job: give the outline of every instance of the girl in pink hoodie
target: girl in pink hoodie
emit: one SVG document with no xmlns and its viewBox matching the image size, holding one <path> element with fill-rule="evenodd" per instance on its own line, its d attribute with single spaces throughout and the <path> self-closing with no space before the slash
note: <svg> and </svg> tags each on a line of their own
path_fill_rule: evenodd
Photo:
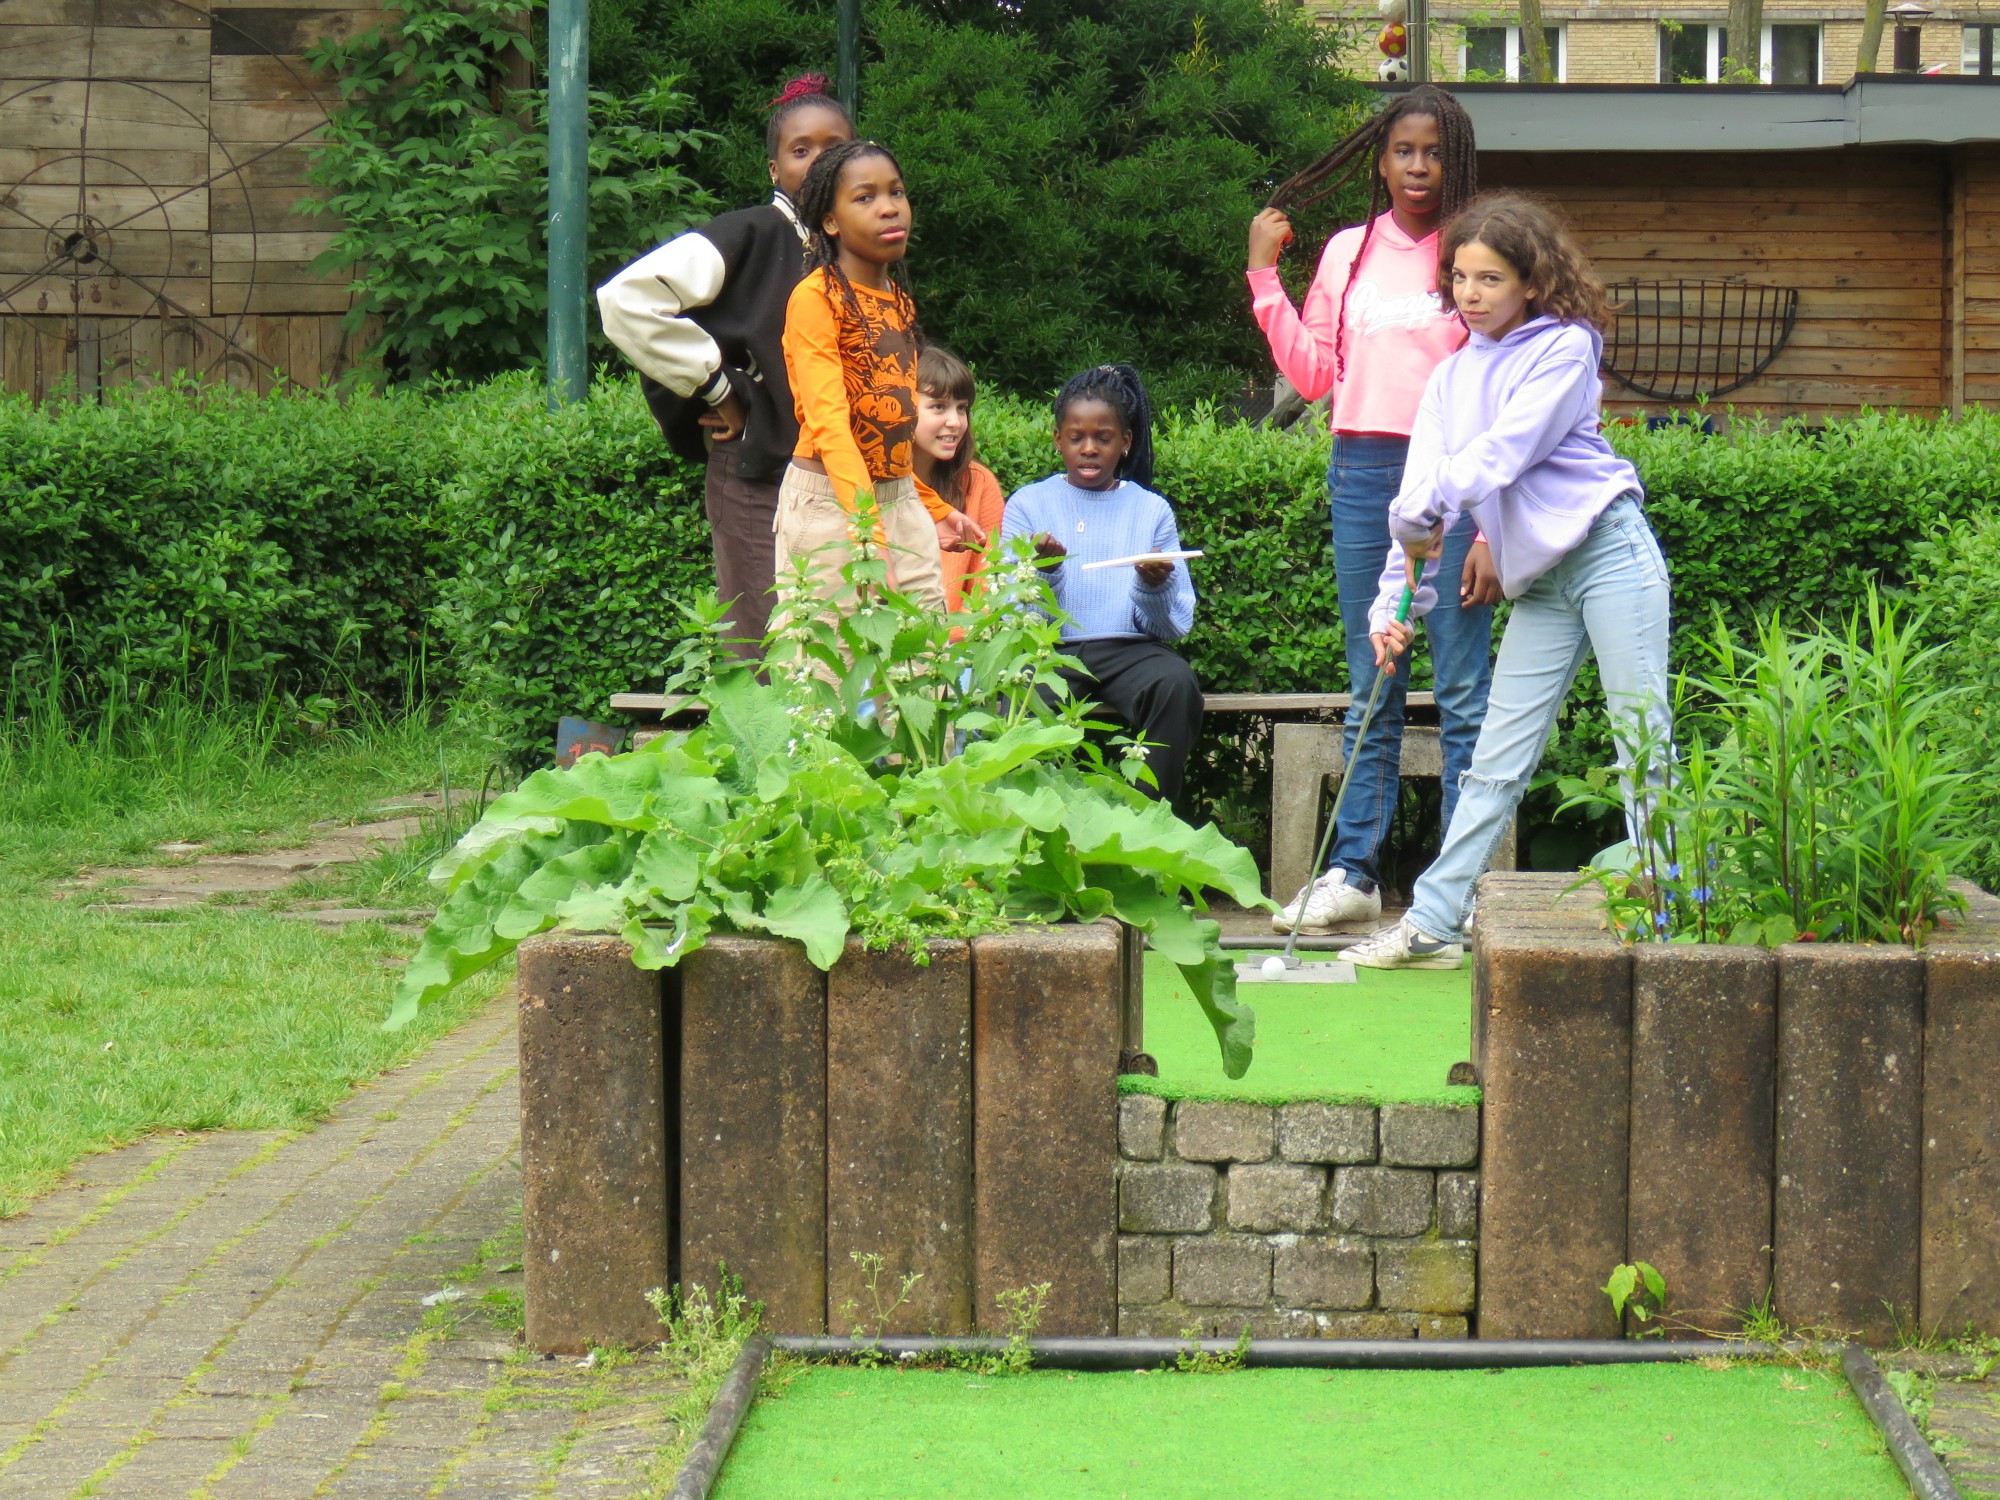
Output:
<svg viewBox="0 0 2000 1500">
<path fill-rule="evenodd" d="M 1280 186 L 1250 228 L 1248 265 L 1253 308 L 1278 368 L 1308 401 L 1332 392 L 1331 527 L 1351 694 L 1361 703 L 1378 675 L 1367 613 L 1391 548 L 1389 504 L 1399 488 L 1421 397 L 1431 372 L 1467 338 L 1463 324 L 1438 293 L 1438 232 L 1476 192 L 1476 156 L 1471 122 L 1452 94 L 1425 84 L 1401 96 L 1314 165 Z M 1330 861 L 1272 921 L 1277 931 L 1370 927 L 1381 915 L 1379 854 L 1396 809 L 1405 705 L 1403 678 L 1385 683 L 1366 745 L 1357 747 L 1352 723 L 1344 743 L 1353 776 L 1331 846 Z M 1443 819 L 1448 827 L 1484 716 L 1491 668 L 1491 606 L 1500 597 L 1490 554 L 1468 516 L 1444 538 L 1443 568 L 1454 582 L 1427 617 L 1443 760 Z M 1293 235 L 1284 207 L 1311 202 L 1371 168 L 1369 218 L 1332 237 L 1301 311 L 1293 307 L 1275 267 L 1280 252 Z"/>
</svg>

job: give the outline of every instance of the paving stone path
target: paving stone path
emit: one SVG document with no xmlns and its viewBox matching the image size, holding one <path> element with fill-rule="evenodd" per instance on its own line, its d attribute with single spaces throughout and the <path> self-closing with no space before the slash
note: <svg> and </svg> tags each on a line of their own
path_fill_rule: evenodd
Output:
<svg viewBox="0 0 2000 1500">
<path fill-rule="evenodd" d="M 528 1357 L 503 1325 L 519 1301 L 518 1093 L 511 994 L 415 1061 L 359 1091 L 316 1131 L 163 1136 L 91 1160 L 25 1214 L 0 1223 L 0 1498 L 71 1496 L 277 1500 L 329 1497 L 605 1497 L 643 1494 L 647 1466 L 671 1432 L 664 1418 L 665 1382 L 644 1356 L 617 1367 Z"/>
<path fill-rule="evenodd" d="M 1930 1428 L 1957 1441 L 1962 1448 L 1946 1458 L 1946 1465 L 1965 1497 L 2000 1497 L 2000 1377 L 1980 1380 L 1940 1380 L 1933 1395 Z"/>
<path fill-rule="evenodd" d="M 59 889 L 61 898 L 96 900 L 122 910 L 179 908 L 211 902 L 271 897 L 311 877 L 358 865 L 424 832 L 425 822 L 448 813 L 441 794 L 434 791 L 408 794 L 377 805 L 378 820 L 353 823 L 329 822 L 313 825 L 313 838 L 303 847 L 245 854 L 208 853 L 201 844 L 179 843 L 160 845 L 154 852 L 167 862 L 149 866 L 88 870 Z M 353 907 L 337 901 L 307 900 L 283 908 L 279 913 L 331 926 L 374 920 L 405 924 L 426 921 L 430 912 Z M 452 797 L 452 810 L 467 807 L 469 793 Z"/>
</svg>

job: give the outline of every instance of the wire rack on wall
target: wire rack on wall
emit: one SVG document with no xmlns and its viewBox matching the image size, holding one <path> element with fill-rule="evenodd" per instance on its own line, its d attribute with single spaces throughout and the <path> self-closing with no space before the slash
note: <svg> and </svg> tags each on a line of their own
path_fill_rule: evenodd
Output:
<svg viewBox="0 0 2000 1500">
<path fill-rule="evenodd" d="M 1785 348 L 1797 322 L 1798 290 L 1729 280 L 1631 280 L 1608 288 L 1618 310 L 1603 353 L 1604 373 L 1643 397 L 1677 403 L 1720 397 L 1743 387 L 1765 372 Z"/>
</svg>

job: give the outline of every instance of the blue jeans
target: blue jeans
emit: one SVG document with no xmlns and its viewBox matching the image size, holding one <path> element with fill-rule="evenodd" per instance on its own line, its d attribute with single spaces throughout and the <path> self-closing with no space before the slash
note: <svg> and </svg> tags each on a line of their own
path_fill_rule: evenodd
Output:
<svg viewBox="0 0 2000 1500">
<path fill-rule="evenodd" d="M 1408 918 L 1423 934 L 1458 940 L 1470 911 L 1475 883 L 1493 856 L 1542 757 L 1559 709 L 1587 655 L 1597 655 L 1621 769 L 1631 766 L 1643 735 L 1653 748 L 1651 773 L 1656 781 L 1665 773 L 1656 748 L 1672 743 L 1667 681 L 1670 588 L 1662 552 L 1636 498 L 1620 497 L 1599 517 L 1581 543 L 1516 599 L 1502 640 L 1493 677 L 1490 707 L 1439 857 L 1416 885 Z"/>
<path fill-rule="evenodd" d="M 1337 586 L 1354 707 L 1350 710 L 1342 749 L 1353 771 L 1331 849 L 1329 868 L 1346 870 L 1350 882 L 1368 890 L 1380 883 L 1379 854 L 1396 809 L 1408 670 L 1406 664 L 1384 684 L 1366 744 L 1357 759 L 1356 739 L 1362 710 L 1377 675 L 1367 622 L 1390 546 L 1388 507 L 1400 488 L 1408 446 L 1406 438 L 1336 435 L 1328 479 Z M 1485 714 L 1491 674 L 1492 607 L 1462 607 L 1458 581 L 1477 526 L 1465 515 L 1445 539 L 1436 607 L 1423 619 L 1431 650 L 1442 745 L 1443 827 L 1451 825 L 1461 775 L 1469 768 Z"/>
</svg>

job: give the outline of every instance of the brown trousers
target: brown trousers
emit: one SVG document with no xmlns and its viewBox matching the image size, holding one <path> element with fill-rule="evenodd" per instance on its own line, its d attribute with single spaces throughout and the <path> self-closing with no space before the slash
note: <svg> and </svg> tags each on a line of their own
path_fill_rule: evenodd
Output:
<svg viewBox="0 0 2000 1500">
<path fill-rule="evenodd" d="M 740 475 L 737 468 L 740 440 L 712 443 L 705 478 L 705 510 L 712 534 L 718 595 L 725 604 L 732 627 L 729 649 L 743 660 L 759 661 L 774 599 L 776 552 L 773 531 L 778 505 L 780 481 L 751 480 Z"/>
</svg>

